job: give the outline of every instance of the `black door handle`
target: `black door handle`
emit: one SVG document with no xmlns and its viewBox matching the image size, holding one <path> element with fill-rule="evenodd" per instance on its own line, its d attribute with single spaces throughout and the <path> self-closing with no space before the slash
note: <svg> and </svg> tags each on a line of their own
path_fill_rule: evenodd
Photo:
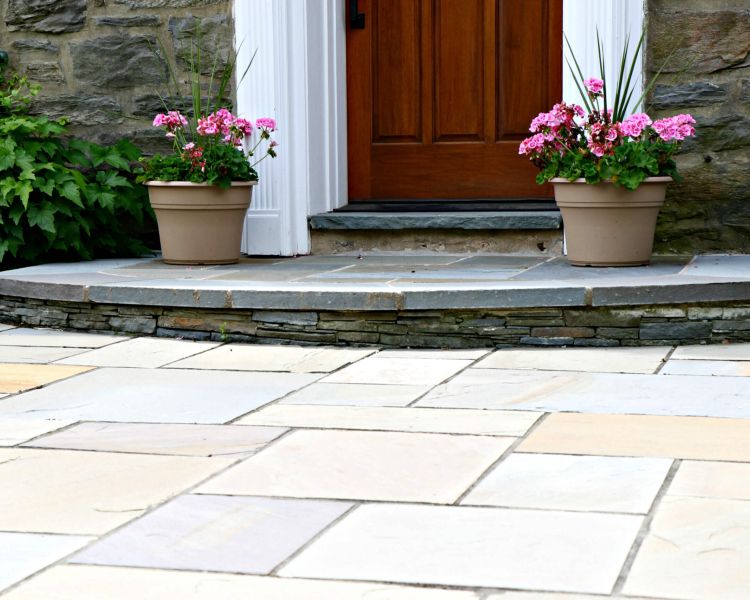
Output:
<svg viewBox="0 0 750 600">
<path fill-rule="evenodd" d="M 349 15 L 350 25 L 351 29 L 365 29 L 365 14 L 360 12 L 359 13 L 358 0 L 349 0 Z"/>
</svg>

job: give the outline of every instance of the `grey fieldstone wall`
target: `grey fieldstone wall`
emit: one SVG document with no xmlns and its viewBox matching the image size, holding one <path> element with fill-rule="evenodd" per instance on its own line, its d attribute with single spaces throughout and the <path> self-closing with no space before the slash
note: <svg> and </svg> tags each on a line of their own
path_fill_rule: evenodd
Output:
<svg viewBox="0 0 750 600">
<path fill-rule="evenodd" d="M 106 304 L 35 299 L 0 295 L 0 318 L 1 322 L 84 331 L 109 332 L 214 341 L 278 344 L 402 347 L 421 348 L 458 348 L 540 346 L 577 346 L 602 347 L 750 342 L 750 305 L 746 303 L 719 303 L 620 307 L 481 309 L 380 311 L 305 311 L 226 309 L 222 310 Z"/>
<path fill-rule="evenodd" d="M 697 120 L 697 137 L 685 145 L 678 161 L 685 182 L 671 185 L 666 206 L 661 213 L 657 233 L 657 250 L 671 252 L 750 251 L 750 2 L 746 0 L 648 0 L 648 64 L 651 75 L 664 67 L 651 98 L 653 111 L 660 117 L 689 111 Z"/>
<path fill-rule="evenodd" d="M 34 111 L 54 117 L 68 116 L 74 133 L 101 142 L 112 142 L 124 136 L 129 137 L 146 151 L 164 149 L 163 134 L 150 126 L 154 114 L 164 110 L 158 95 L 168 96 L 168 72 L 166 58 L 177 65 L 178 79 L 187 80 L 186 60 L 190 55 L 190 39 L 199 27 L 204 49 L 212 58 L 217 52 L 221 62 L 227 60 L 234 40 L 230 0 L 0 0 L 0 48 L 10 53 L 12 66 L 27 74 L 30 79 L 42 86 L 42 93 L 34 105 Z"/>
</svg>

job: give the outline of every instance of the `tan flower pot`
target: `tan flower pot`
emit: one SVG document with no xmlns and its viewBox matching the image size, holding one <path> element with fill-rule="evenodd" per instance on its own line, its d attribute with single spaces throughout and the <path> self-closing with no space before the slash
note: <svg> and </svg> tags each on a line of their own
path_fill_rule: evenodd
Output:
<svg viewBox="0 0 750 600">
<path fill-rule="evenodd" d="M 156 216 L 164 262 L 171 264 L 230 264 L 238 262 L 240 257 L 241 239 L 245 216 L 251 200 L 252 188 L 258 182 L 233 182 L 230 189 L 222 190 L 216 186 L 186 182 L 171 182 L 149 181 L 148 186 L 150 202 Z"/>
<path fill-rule="evenodd" d="M 652 177 L 647 179 L 633 192 L 606 182 L 589 186 L 582 178 L 572 182 L 558 178 L 552 179 L 555 191 L 555 200 L 561 211 L 564 227 L 568 260 L 574 266 L 628 266 L 647 265 L 651 259 L 656 222 L 660 208 L 664 203 L 667 184 L 673 180 L 669 177 Z"/>
</svg>

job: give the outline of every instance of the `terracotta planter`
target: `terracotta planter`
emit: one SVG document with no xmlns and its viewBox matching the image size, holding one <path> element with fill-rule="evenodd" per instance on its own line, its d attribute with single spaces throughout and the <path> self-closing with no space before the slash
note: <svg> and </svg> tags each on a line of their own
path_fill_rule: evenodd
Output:
<svg viewBox="0 0 750 600">
<path fill-rule="evenodd" d="M 258 182 L 234 182 L 230 189 L 222 190 L 216 186 L 186 182 L 168 182 L 152 181 L 147 183 L 151 205 L 156 215 L 164 263 L 173 264 L 230 264 L 238 262 L 240 255 L 241 239 L 245 216 L 251 200 L 252 188 Z"/>
<path fill-rule="evenodd" d="M 555 189 L 555 200 L 561 211 L 564 225 L 568 260 L 574 266 L 633 266 L 649 264 L 652 255 L 654 234 L 659 210 L 664 202 L 667 184 L 672 181 L 670 177 L 652 177 L 647 179 L 633 192 L 606 182 L 589 186 L 582 178 L 571 182 L 560 178 L 551 179 Z"/>
</svg>

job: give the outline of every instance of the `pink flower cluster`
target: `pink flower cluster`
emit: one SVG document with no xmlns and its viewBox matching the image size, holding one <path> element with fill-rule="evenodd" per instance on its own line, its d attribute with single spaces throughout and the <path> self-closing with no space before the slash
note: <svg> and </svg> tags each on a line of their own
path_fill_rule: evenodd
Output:
<svg viewBox="0 0 750 600">
<path fill-rule="evenodd" d="M 203 158 L 204 149 L 193 142 L 189 142 L 183 148 L 185 157 L 186 157 L 191 161 L 193 169 L 200 169 L 201 171 L 205 171 L 206 162 Z"/>
<path fill-rule="evenodd" d="M 661 139 L 665 141 L 670 141 L 674 140 L 681 141 L 685 138 L 695 134 L 695 130 L 693 126 L 696 120 L 689 114 L 681 114 L 675 116 L 662 119 L 653 123 L 653 128 L 658 134 Z"/>
<path fill-rule="evenodd" d="M 632 138 L 639 138 L 643 132 L 648 126 L 652 124 L 652 121 L 648 115 L 644 113 L 636 113 L 626 118 L 621 125 L 621 130 L 623 134 Z"/>
<path fill-rule="evenodd" d="M 275 119 L 271 118 L 258 118 L 255 124 L 257 128 L 266 130 L 271 131 L 276 131 L 276 123 Z"/>
<path fill-rule="evenodd" d="M 252 134 L 254 127 L 251 121 L 241 118 L 236 117 L 228 110 L 223 108 L 203 118 L 198 119 L 197 128 L 197 133 L 202 136 L 212 136 L 221 135 L 224 142 L 238 146 L 241 145 L 245 137 Z"/>
<path fill-rule="evenodd" d="M 175 138 L 175 132 L 187 126 L 188 122 L 186 118 L 178 111 L 169 111 L 165 114 L 157 114 L 154 119 L 153 126 L 160 127 L 166 127 L 167 130 L 166 137 L 171 138 Z"/>
<path fill-rule="evenodd" d="M 585 79 L 584 85 L 589 93 L 593 95 L 597 95 L 601 94 L 603 90 L 604 84 L 603 80 L 596 78 L 591 78 Z"/>
<path fill-rule="evenodd" d="M 575 117 L 585 117 L 584 109 L 578 105 L 572 104 L 559 103 L 554 105 L 552 111 L 545 113 L 540 113 L 531 121 L 530 130 L 533 133 L 541 132 L 548 128 L 555 133 L 563 126 L 569 129 L 575 126 Z"/>
<path fill-rule="evenodd" d="M 621 138 L 621 124 L 617 123 L 613 124 L 608 122 L 602 123 L 595 122 L 589 128 L 590 136 L 588 139 L 588 147 L 595 156 L 601 157 L 607 154 L 612 154 L 619 138 Z"/>
</svg>

